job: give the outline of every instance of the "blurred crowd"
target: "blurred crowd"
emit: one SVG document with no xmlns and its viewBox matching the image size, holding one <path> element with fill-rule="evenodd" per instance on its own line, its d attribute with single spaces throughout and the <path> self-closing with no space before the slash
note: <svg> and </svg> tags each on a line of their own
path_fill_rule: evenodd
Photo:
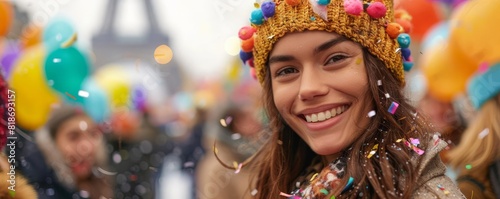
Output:
<svg viewBox="0 0 500 199">
<path fill-rule="evenodd" d="M 199 198 L 203 199 L 222 198 L 250 198 L 253 192 L 251 176 L 255 174 L 242 167 L 242 163 L 248 162 L 268 137 L 266 129 L 267 119 L 260 103 L 261 88 L 258 82 L 252 78 L 251 71 L 236 59 L 228 64 L 228 69 L 219 79 L 198 81 L 188 77 L 169 52 L 156 48 L 164 43 L 153 39 L 162 37 L 162 33 L 153 28 L 152 42 L 139 45 L 109 42 L 115 36 L 103 34 L 95 37 L 97 42 L 104 42 L 100 49 L 85 49 L 78 46 L 78 34 L 67 19 L 55 18 L 43 26 L 31 20 L 30 14 L 19 8 L 13 1 L 0 1 L 0 112 L 2 116 L 0 123 L 0 198 Z M 493 23 L 500 20 L 500 4 L 493 0 L 401 0 L 395 5 L 405 8 L 412 20 L 411 31 L 414 56 L 415 68 L 407 74 L 407 94 L 419 111 L 420 115 L 427 118 L 435 132 L 428 132 L 449 142 L 449 148 L 440 156 L 448 167 L 448 175 L 455 180 L 467 198 L 500 198 L 500 149 L 497 142 L 500 138 L 500 39 L 495 35 L 497 28 Z M 98 59 L 112 47 L 136 49 L 124 54 L 147 50 L 147 58 L 136 59 L 124 56 L 104 61 Z"/>
</svg>

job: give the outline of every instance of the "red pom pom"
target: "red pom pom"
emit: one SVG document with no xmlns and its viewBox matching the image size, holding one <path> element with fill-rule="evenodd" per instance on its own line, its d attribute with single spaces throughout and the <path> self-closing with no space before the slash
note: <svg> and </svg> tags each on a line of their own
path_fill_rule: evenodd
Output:
<svg viewBox="0 0 500 199">
<path fill-rule="evenodd" d="M 384 17 L 386 14 L 387 10 L 384 4 L 380 2 L 373 2 L 368 6 L 367 11 L 368 15 L 376 19 Z"/>
<path fill-rule="evenodd" d="M 357 16 L 361 14 L 363 10 L 363 5 L 361 1 L 357 0 L 345 0 L 344 3 L 344 8 L 346 12 L 347 13 L 351 15 L 355 15 Z"/>
<path fill-rule="evenodd" d="M 254 67 L 252 67 L 251 69 L 250 67 L 250 72 L 251 76 L 255 79 L 257 79 L 257 76 L 256 71 Z"/>
<path fill-rule="evenodd" d="M 252 57 L 251 59 L 247 61 L 249 66 L 253 68 L 254 66 L 254 60 Z"/>
<path fill-rule="evenodd" d="M 252 37 L 255 32 L 256 32 L 255 28 L 254 28 L 250 26 L 245 26 L 240 29 L 238 34 L 240 39 L 242 40 L 246 40 Z"/>
<path fill-rule="evenodd" d="M 246 40 L 242 40 L 241 45 L 241 49 L 245 52 L 251 52 L 253 50 L 254 44 L 254 37 L 250 37 L 250 38 Z"/>
<path fill-rule="evenodd" d="M 295 6 L 299 4 L 301 0 L 285 0 L 286 3 L 291 6 Z"/>
</svg>

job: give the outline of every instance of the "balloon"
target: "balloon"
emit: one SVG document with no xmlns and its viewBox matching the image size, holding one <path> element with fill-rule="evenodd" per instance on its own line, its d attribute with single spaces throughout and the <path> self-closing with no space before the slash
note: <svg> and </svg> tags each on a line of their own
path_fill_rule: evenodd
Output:
<svg viewBox="0 0 500 199">
<path fill-rule="evenodd" d="M 10 5 L 9 1 L 0 1 L 0 37 L 7 35 L 11 25 L 13 12 L 11 4 Z"/>
<path fill-rule="evenodd" d="M 110 98 L 112 110 L 121 107 L 127 107 L 132 104 L 130 103 L 131 98 L 130 97 L 131 93 L 130 78 L 128 74 L 124 70 L 121 66 L 117 65 L 108 65 L 110 66 L 105 66 L 96 72 L 95 77 L 97 82 L 106 92 Z"/>
<path fill-rule="evenodd" d="M 500 32 L 500 26 L 494 25 L 491 23 L 495 21 L 500 21 L 500 12 L 498 12 L 500 5 L 500 1 L 492 0 L 476 0 L 464 3 L 462 7 L 458 8 L 450 20 L 450 24 L 452 28 L 452 32 L 450 34 L 450 46 L 456 47 L 460 51 L 462 56 L 466 56 L 469 60 L 474 60 L 471 65 L 462 65 L 465 67 L 471 67 L 476 69 L 483 63 L 493 64 L 500 61 L 500 38 L 497 33 Z"/>
<path fill-rule="evenodd" d="M 143 91 L 141 87 L 137 86 L 136 86 L 133 93 L 132 100 L 134 104 L 134 107 L 135 109 L 140 111 L 143 112 L 146 110 L 146 95 L 144 91 Z"/>
<path fill-rule="evenodd" d="M 20 54 L 20 49 L 17 43 L 13 42 L 14 43 L 8 42 L 8 44 L 6 46 L 5 53 L 1 56 L 0 61 L 0 66 L 7 80 L 8 79 L 9 79 L 12 68 L 15 62 L 16 61 Z"/>
<path fill-rule="evenodd" d="M 15 92 L 16 124 L 25 129 L 30 130 L 35 130 L 44 125 L 48 118 L 49 113 L 51 109 L 51 105 L 58 102 L 57 94 L 48 87 L 45 80 L 42 67 L 44 56 L 44 50 L 40 45 L 26 50 L 19 59 L 13 69 L 9 83 Z"/>
<path fill-rule="evenodd" d="M 101 123 L 109 119 L 110 115 L 110 109 L 109 100 L 107 95 L 105 91 L 101 88 L 99 86 L 95 80 L 91 78 L 88 78 L 84 81 L 82 90 L 88 92 L 88 97 L 84 98 L 83 103 L 85 112 L 97 123 Z"/>
<path fill-rule="evenodd" d="M 63 95 L 65 100 L 70 103 L 83 104 L 83 98 L 78 94 L 83 82 L 90 72 L 89 62 L 86 56 L 85 56 L 75 47 L 72 46 L 67 48 L 59 48 L 51 52 L 46 58 L 44 67 L 45 75 L 48 85 Z"/>
<path fill-rule="evenodd" d="M 23 30 L 21 34 L 20 41 L 22 48 L 27 48 L 40 44 L 42 37 L 43 30 L 38 26 L 33 23 L 28 24 Z"/>
<path fill-rule="evenodd" d="M 422 41 L 421 49 L 423 49 L 420 51 L 424 52 L 432 47 L 432 46 L 442 42 L 448 39 L 449 33 L 450 32 L 449 27 L 449 23 L 447 22 L 442 22 L 432 27 L 425 35 Z"/>
<path fill-rule="evenodd" d="M 400 0 L 399 2 L 395 2 L 397 8 L 402 8 L 406 10 L 412 17 L 411 23 L 413 24 L 413 28 L 410 36 L 417 41 L 421 41 L 425 33 L 434 25 L 438 23 L 442 20 L 442 16 L 440 14 L 439 7 L 435 4 L 427 0 Z"/>
<path fill-rule="evenodd" d="M 422 70 L 427 80 L 428 92 L 437 99 L 438 99 L 444 102 L 450 102 L 461 93 L 465 91 L 467 80 L 470 75 L 474 72 L 474 69 L 469 68 L 461 69 L 461 65 L 467 65 L 471 63 L 471 60 L 467 60 L 462 56 L 457 56 L 455 49 L 441 45 L 435 45 L 434 47 L 423 54 L 422 61 Z"/>
<path fill-rule="evenodd" d="M 61 47 L 62 44 L 72 39 L 72 38 L 76 33 L 75 29 L 70 21 L 64 18 L 58 17 L 56 17 L 48 23 L 43 33 L 43 40 L 46 45 L 49 49 Z"/>
</svg>

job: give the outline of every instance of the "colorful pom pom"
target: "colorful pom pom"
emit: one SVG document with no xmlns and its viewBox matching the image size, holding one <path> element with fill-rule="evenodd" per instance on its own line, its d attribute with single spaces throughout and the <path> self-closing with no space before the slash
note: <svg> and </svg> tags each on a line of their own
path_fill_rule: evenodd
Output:
<svg viewBox="0 0 500 199">
<path fill-rule="evenodd" d="M 299 4 L 301 0 L 285 0 L 286 3 L 291 6 L 295 6 Z"/>
<path fill-rule="evenodd" d="M 414 65 L 414 63 L 409 61 L 404 61 L 403 64 L 404 71 L 408 72 L 409 71 L 411 70 Z"/>
<path fill-rule="evenodd" d="M 320 5 L 328 5 L 330 2 L 330 0 L 317 0 L 317 3 Z"/>
<path fill-rule="evenodd" d="M 264 2 L 261 6 L 261 9 L 264 16 L 264 17 L 268 18 L 274 16 L 275 12 L 275 3 L 271 1 L 266 1 L 268 2 Z"/>
<path fill-rule="evenodd" d="M 252 24 L 259 25 L 260 25 L 264 22 L 264 18 L 263 13 L 261 9 L 257 9 L 253 11 L 252 11 L 250 20 Z"/>
<path fill-rule="evenodd" d="M 250 67 L 250 72 L 251 76 L 255 79 L 259 79 L 257 77 L 256 71 L 254 67 L 252 67 L 251 69 Z"/>
<path fill-rule="evenodd" d="M 243 63 L 245 63 L 250 59 L 253 57 L 253 53 L 252 52 L 248 52 L 240 51 L 239 55 L 241 60 L 242 60 Z"/>
<path fill-rule="evenodd" d="M 369 16 L 376 19 L 384 17 L 386 15 L 387 9 L 385 5 L 383 3 L 379 2 L 374 2 L 370 4 L 367 9 L 367 12 Z"/>
<path fill-rule="evenodd" d="M 241 40 L 246 40 L 251 38 L 256 31 L 255 28 L 254 28 L 250 26 L 244 26 L 246 27 L 242 27 L 239 31 L 238 35 Z"/>
<path fill-rule="evenodd" d="M 396 19 L 396 23 L 400 24 L 402 26 L 404 34 L 405 33 L 411 33 L 412 29 L 413 29 L 413 25 L 412 25 L 411 21 L 403 19 Z"/>
<path fill-rule="evenodd" d="M 248 65 L 253 68 L 254 66 L 254 59 L 252 58 L 248 60 Z"/>
<path fill-rule="evenodd" d="M 398 35 L 397 40 L 401 48 L 408 48 L 411 42 L 411 39 L 409 35 L 405 33 L 403 33 Z"/>
<path fill-rule="evenodd" d="M 241 47 L 242 51 L 247 52 L 251 52 L 253 50 L 254 44 L 254 37 L 249 38 L 251 39 L 243 40 L 241 42 Z"/>
<path fill-rule="evenodd" d="M 344 8 L 347 14 L 353 15 L 360 16 L 363 10 L 363 5 L 361 1 L 357 0 L 344 0 Z"/>
<path fill-rule="evenodd" d="M 391 39 L 393 39 L 397 38 L 399 34 L 403 31 L 403 28 L 397 23 L 389 23 L 386 28 L 386 31 Z"/>
<path fill-rule="evenodd" d="M 405 48 L 401 49 L 401 52 L 403 57 L 405 61 L 409 61 L 409 59 L 411 55 L 411 50 L 408 48 Z"/>
</svg>

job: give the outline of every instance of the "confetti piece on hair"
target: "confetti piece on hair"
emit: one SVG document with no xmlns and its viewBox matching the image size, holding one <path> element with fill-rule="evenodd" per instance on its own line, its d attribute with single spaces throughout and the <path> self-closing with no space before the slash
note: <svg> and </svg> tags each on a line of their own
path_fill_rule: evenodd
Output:
<svg viewBox="0 0 500 199">
<path fill-rule="evenodd" d="M 258 193 L 258 190 L 257 189 L 253 189 L 251 192 L 251 195 L 254 196 Z"/>
<path fill-rule="evenodd" d="M 361 57 L 360 59 L 359 57 L 356 61 L 356 65 L 357 63 L 359 65 L 362 61 Z"/>
<path fill-rule="evenodd" d="M 375 110 L 371 110 L 368 114 L 369 119 L 370 118 L 376 115 L 376 114 Z"/>
<path fill-rule="evenodd" d="M 389 93 L 385 93 L 385 97 L 387 98 L 391 98 L 390 97 Z"/>
<path fill-rule="evenodd" d="M 235 171 L 235 174 L 237 174 L 241 171 L 242 165 L 242 163 L 239 163 Z"/>
<path fill-rule="evenodd" d="M 351 188 L 352 187 L 354 182 L 354 178 L 353 177 L 349 177 L 348 181 L 342 192 L 344 192 Z"/>
<path fill-rule="evenodd" d="M 267 38 L 270 39 L 274 38 L 275 35 L 271 35 Z"/>
<path fill-rule="evenodd" d="M 395 141 L 398 143 L 400 142 L 404 139 L 399 139 Z"/>
<path fill-rule="evenodd" d="M 416 146 L 405 140 L 404 143 L 405 145 L 416 152 L 417 154 L 421 155 L 426 151 L 424 151 Z"/>
<path fill-rule="evenodd" d="M 486 128 L 480 132 L 478 136 L 480 140 L 481 139 L 482 139 L 489 134 L 489 128 Z"/>
<path fill-rule="evenodd" d="M 78 95 L 85 98 L 89 97 L 89 92 L 81 90 L 79 90 Z"/>
<path fill-rule="evenodd" d="M 310 182 L 312 182 L 318 175 L 318 173 L 316 173 L 311 177 Z"/>
<path fill-rule="evenodd" d="M 381 42 L 381 40 L 380 38 L 377 42 L 377 44 Z"/>
<path fill-rule="evenodd" d="M 377 80 L 377 85 L 380 86 L 382 85 L 382 80 Z"/>
<path fill-rule="evenodd" d="M 225 118 L 226 124 L 229 125 L 230 125 L 233 119 L 233 117 L 231 116 L 229 116 Z"/>
<path fill-rule="evenodd" d="M 472 167 L 472 165 L 470 164 L 468 164 L 464 167 L 468 170 L 470 170 Z"/>
<path fill-rule="evenodd" d="M 414 146 L 418 146 L 420 143 L 419 139 L 410 138 L 410 141 Z"/>
<path fill-rule="evenodd" d="M 395 53 L 398 53 L 401 49 L 402 48 L 397 48 L 395 51 Z"/>
<path fill-rule="evenodd" d="M 281 192 L 280 191 L 280 196 L 289 197 L 290 198 L 294 196 L 289 194 L 288 194 Z"/>
<path fill-rule="evenodd" d="M 241 134 L 237 133 L 235 133 L 231 135 L 231 139 L 233 140 L 237 140 L 241 139 L 242 135 L 241 137 Z"/>
<path fill-rule="evenodd" d="M 371 158 L 376 152 L 378 148 L 378 144 L 375 144 L 372 149 L 367 156 L 367 158 Z"/>
<path fill-rule="evenodd" d="M 223 127 L 227 127 L 227 124 L 225 120 L 224 119 L 220 119 L 220 123 Z"/>
<path fill-rule="evenodd" d="M 394 114 L 396 111 L 399 105 L 398 103 L 394 102 L 392 102 L 388 110 L 389 113 Z"/>
<path fill-rule="evenodd" d="M 321 193 L 325 195 L 328 195 L 329 194 L 328 190 L 327 190 L 324 188 L 320 190 Z"/>
</svg>

